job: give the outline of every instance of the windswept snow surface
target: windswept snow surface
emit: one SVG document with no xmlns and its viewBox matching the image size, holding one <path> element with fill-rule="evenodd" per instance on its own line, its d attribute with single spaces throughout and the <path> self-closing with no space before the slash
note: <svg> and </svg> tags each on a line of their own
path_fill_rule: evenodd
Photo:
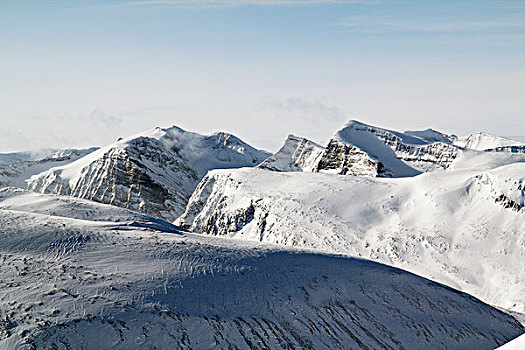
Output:
<svg viewBox="0 0 525 350">
<path fill-rule="evenodd" d="M 188 199 L 196 185 L 209 169 L 225 168 L 252 167 L 257 165 L 269 156 L 269 153 L 255 149 L 234 136 L 226 133 L 217 133 L 207 136 L 185 131 L 175 126 L 167 129 L 157 128 L 142 134 L 119 141 L 92 153 L 68 165 L 54 168 L 32 177 L 28 188 L 35 192 L 69 195 L 130 209 L 171 221 L 178 217 L 183 211 Z"/>
<path fill-rule="evenodd" d="M 316 254 L 298 250 L 283 250 L 275 246 L 189 234 L 159 220 L 148 222 L 146 217 L 113 207 L 115 216 L 130 222 L 91 221 L 75 204 L 85 208 L 89 203 L 80 199 L 37 195 L 14 189 L 5 189 L 1 191 L 0 226 L 0 349 L 102 349 L 159 348 L 167 349 L 258 348 L 441 349 L 492 349 L 523 333 L 524 329 L 514 318 L 468 295 L 401 270 L 365 260 L 340 256 Z M 93 202 L 88 210 L 104 212 L 108 207 Z"/>
<path fill-rule="evenodd" d="M 486 171 L 474 170 L 462 170 L 428 173 L 416 177 L 397 179 L 387 179 L 308 173 L 279 173 L 257 169 L 249 169 L 212 171 L 201 182 L 192 196 L 186 210 L 177 223 L 195 232 L 317 249 L 367 258 L 405 269 L 464 291 L 494 305 L 519 312 L 525 312 L 525 195 L 525 163 L 515 163 Z"/>
</svg>

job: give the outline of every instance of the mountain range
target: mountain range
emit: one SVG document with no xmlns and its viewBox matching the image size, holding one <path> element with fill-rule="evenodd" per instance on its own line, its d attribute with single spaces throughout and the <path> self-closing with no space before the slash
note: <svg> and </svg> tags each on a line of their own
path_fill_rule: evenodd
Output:
<svg viewBox="0 0 525 350">
<path fill-rule="evenodd" d="M 0 154 L 0 291 L 0 348 L 182 348 L 322 348 L 399 349 L 427 348 L 492 349 L 525 332 L 519 321 L 525 320 L 525 235 L 525 144 L 482 132 L 459 138 L 432 129 L 400 132 L 351 121 L 335 132 L 325 146 L 303 137 L 290 135 L 275 154 L 254 148 L 232 134 L 220 132 L 205 136 L 175 127 L 153 129 L 100 148 Z"/>
</svg>

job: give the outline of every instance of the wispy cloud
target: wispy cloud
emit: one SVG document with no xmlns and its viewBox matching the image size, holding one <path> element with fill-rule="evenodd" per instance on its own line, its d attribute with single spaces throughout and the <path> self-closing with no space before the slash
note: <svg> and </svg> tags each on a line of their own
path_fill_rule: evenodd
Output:
<svg viewBox="0 0 525 350">
<path fill-rule="evenodd" d="M 366 32 L 411 32 L 434 33 L 448 33 L 469 32 L 490 31 L 520 29 L 525 28 L 525 21 L 520 20 L 498 21 L 472 21 L 466 20 L 442 21 L 442 22 L 419 20 L 411 18 L 403 19 L 379 18 L 348 17 L 337 21 L 333 25 Z"/>
<path fill-rule="evenodd" d="M 311 122 L 317 122 L 321 120 L 332 120 L 339 121 L 348 119 L 346 112 L 337 106 L 328 104 L 318 100 L 308 100 L 295 97 L 291 97 L 283 100 L 268 100 L 263 104 L 263 108 L 280 112 L 282 112 L 288 115 L 297 115 L 301 119 Z"/>
</svg>

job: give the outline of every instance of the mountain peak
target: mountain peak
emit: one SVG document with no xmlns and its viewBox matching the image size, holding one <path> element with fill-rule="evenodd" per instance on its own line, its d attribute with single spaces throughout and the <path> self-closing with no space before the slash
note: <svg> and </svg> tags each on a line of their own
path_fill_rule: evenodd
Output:
<svg viewBox="0 0 525 350">
<path fill-rule="evenodd" d="M 50 169 L 31 178 L 29 188 L 38 192 L 70 195 L 128 208 L 171 221 L 181 214 L 189 197 L 201 178 L 211 169 L 249 167 L 256 166 L 268 157 L 269 153 L 254 148 L 233 135 L 222 132 L 209 136 L 187 131 L 177 126 L 166 128 L 158 127 L 107 146 L 67 165 Z"/>
</svg>

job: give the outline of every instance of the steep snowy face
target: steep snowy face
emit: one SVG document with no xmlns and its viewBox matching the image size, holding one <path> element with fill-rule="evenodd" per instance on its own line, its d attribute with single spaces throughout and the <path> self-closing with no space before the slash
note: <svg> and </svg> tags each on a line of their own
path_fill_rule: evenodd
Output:
<svg viewBox="0 0 525 350">
<path fill-rule="evenodd" d="M 166 129 L 157 128 L 144 134 L 117 142 L 63 167 L 56 167 L 32 177 L 29 183 L 29 189 L 38 192 L 71 195 L 138 211 L 154 216 L 172 221 L 182 213 L 189 197 L 200 179 L 210 169 L 255 166 L 265 159 L 269 154 L 255 149 L 234 136 L 224 133 L 218 133 L 208 136 L 187 132 L 177 127 Z"/>
<path fill-rule="evenodd" d="M 27 182 L 33 175 L 38 174 L 51 168 L 68 164 L 98 149 L 95 146 L 94 148 L 84 149 L 47 150 L 34 153 L 25 152 L 6 154 L 0 154 L 0 187 L 15 186 L 21 188 L 27 188 Z"/>
<path fill-rule="evenodd" d="M 178 224 L 197 232 L 215 235 L 304 247 L 368 258 L 409 270 L 467 292 L 491 304 L 525 313 L 525 262 L 522 258 L 525 253 L 525 163 L 517 163 L 487 171 L 469 170 L 426 173 L 416 177 L 400 179 L 385 179 L 309 173 L 277 173 L 254 169 L 210 172 L 198 186 Z"/>
<path fill-rule="evenodd" d="M 316 166 L 324 150 L 324 147 L 305 138 L 289 135 L 282 148 L 276 153 L 267 159 L 258 166 L 260 168 L 276 171 L 304 171 L 311 172 Z"/>
<path fill-rule="evenodd" d="M 2 260 L 0 271 L 0 349 L 102 349 L 157 348 L 161 349 L 258 348 L 272 349 L 276 348 L 447 349 L 492 349 L 520 335 L 525 329 L 512 317 L 468 295 L 399 269 L 360 259 L 309 253 L 298 250 L 284 250 L 275 246 L 195 235 L 178 231 L 165 222 L 141 220 L 138 214 L 114 207 L 113 214 L 122 219 L 135 214 L 134 222 L 90 221 L 74 204 L 88 205 L 82 199 L 40 195 L 7 189 L 0 191 L 1 202 L 10 201 L 17 209 L 0 208 L 0 256 Z M 91 209 L 103 212 L 108 206 L 91 202 Z M 24 206 L 27 196 L 31 197 L 29 207 Z M 53 207 L 60 211 L 56 215 L 48 209 Z M 45 205 L 38 209 L 39 197 Z"/>
<path fill-rule="evenodd" d="M 465 148 L 475 150 L 482 151 L 494 149 L 500 149 L 500 151 L 505 151 L 504 148 L 512 146 L 525 146 L 525 144 L 519 141 L 513 140 L 490 134 L 482 132 L 479 132 L 463 137 L 452 138 L 454 145 Z"/>
</svg>

